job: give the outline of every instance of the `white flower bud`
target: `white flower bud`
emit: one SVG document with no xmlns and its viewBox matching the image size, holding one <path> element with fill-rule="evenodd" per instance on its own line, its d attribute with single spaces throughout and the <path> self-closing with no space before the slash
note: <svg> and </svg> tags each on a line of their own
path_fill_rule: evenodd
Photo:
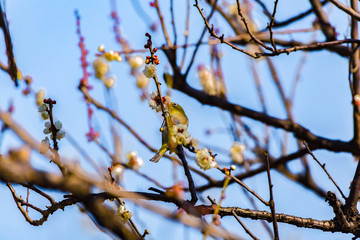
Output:
<svg viewBox="0 0 360 240">
<path fill-rule="evenodd" d="M 54 124 L 56 129 L 60 130 L 62 128 L 62 124 L 61 121 L 56 121 L 55 124 Z"/>
</svg>

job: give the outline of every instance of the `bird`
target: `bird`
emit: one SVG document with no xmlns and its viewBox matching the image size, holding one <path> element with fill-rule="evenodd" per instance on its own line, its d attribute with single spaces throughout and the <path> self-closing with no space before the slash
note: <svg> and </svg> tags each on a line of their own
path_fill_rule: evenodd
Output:
<svg viewBox="0 0 360 240">
<path fill-rule="evenodd" d="M 188 123 L 188 119 L 183 109 L 179 104 L 172 102 L 171 102 L 168 108 L 168 112 L 165 112 L 164 121 L 160 130 L 162 134 L 162 145 L 158 152 L 149 160 L 156 163 L 160 160 L 160 159 L 169 149 L 170 153 L 175 152 L 176 152 L 177 142 L 173 140 L 173 136 L 177 133 L 174 133 L 175 125 L 183 125 L 183 126 L 187 131 Z"/>
</svg>

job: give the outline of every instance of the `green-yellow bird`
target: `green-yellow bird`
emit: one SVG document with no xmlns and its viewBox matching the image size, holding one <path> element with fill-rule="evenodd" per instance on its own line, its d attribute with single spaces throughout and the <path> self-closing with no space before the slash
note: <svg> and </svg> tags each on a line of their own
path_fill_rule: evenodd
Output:
<svg viewBox="0 0 360 240">
<path fill-rule="evenodd" d="M 176 151 L 177 143 L 172 142 L 174 141 L 168 141 L 171 140 L 174 133 L 173 129 L 175 125 L 177 125 L 181 124 L 185 126 L 185 130 L 187 129 L 188 125 L 188 119 L 183 109 L 179 104 L 172 102 L 171 102 L 166 113 L 164 123 L 161 129 L 160 130 L 162 133 L 162 145 L 158 152 L 149 160 L 153 162 L 158 162 L 162 156 L 166 153 L 166 151 L 170 150 L 170 153 Z"/>
</svg>

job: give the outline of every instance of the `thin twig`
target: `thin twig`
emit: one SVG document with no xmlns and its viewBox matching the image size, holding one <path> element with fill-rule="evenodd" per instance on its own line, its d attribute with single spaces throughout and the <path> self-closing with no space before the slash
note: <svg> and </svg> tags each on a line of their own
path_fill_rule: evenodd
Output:
<svg viewBox="0 0 360 240">
<path fill-rule="evenodd" d="M 30 184 L 23 184 L 23 186 L 28 188 L 39 194 L 44 197 L 48 199 L 51 204 L 55 204 L 56 202 L 54 198 L 42 191 L 34 186 Z"/>
<path fill-rule="evenodd" d="M 275 208 L 275 204 L 273 196 L 273 190 L 272 192 L 273 185 L 271 181 L 270 169 L 270 165 L 268 153 L 266 152 L 265 151 L 265 155 L 267 167 L 267 171 L 268 181 L 270 196 L 269 205 L 271 210 L 271 214 L 273 219 L 273 221 L 274 239 L 277 240 L 279 239 L 279 235 L 277 222 Z"/>
<path fill-rule="evenodd" d="M 241 220 L 238 216 L 235 211 L 232 211 L 232 213 L 235 218 L 238 222 L 243 228 L 245 231 L 252 239 L 257 240 L 259 239 L 255 237 L 255 236 L 246 226 Z"/>
<path fill-rule="evenodd" d="M 85 87 L 81 86 L 80 90 L 84 95 L 87 101 L 88 101 L 94 105 L 97 108 L 106 112 L 113 118 L 116 120 L 122 125 L 140 142 L 150 150 L 154 152 L 156 152 L 156 149 L 151 147 L 132 127 L 121 119 L 117 114 L 116 112 L 106 107 L 99 102 L 93 98 L 92 98 L 88 92 Z"/>
<path fill-rule="evenodd" d="M 195 4 L 194 5 L 198 10 L 200 14 L 203 19 L 206 26 L 209 32 L 210 36 L 217 38 L 221 43 L 224 43 L 232 48 L 245 54 L 249 56 L 254 58 L 258 58 L 258 56 L 254 54 L 252 54 L 243 49 L 236 46 L 230 42 L 225 39 L 224 35 L 220 36 L 214 31 L 214 27 L 209 25 L 208 21 L 205 17 L 202 10 L 200 8 L 197 0 L 195 0 Z M 217 0 L 214 1 L 214 6 L 216 5 L 217 1 Z"/>
<path fill-rule="evenodd" d="M 256 38 L 250 30 L 249 28 L 246 20 L 242 14 L 240 6 L 240 4 L 239 0 L 235 1 L 237 2 L 237 6 L 238 14 L 243 22 L 247 31 L 248 34 L 250 35 L 251 39 L 250 41 L 253 40 L 264 48 L 270 51 L 273 51 L 273 49 L 272 49 L 257 38 Z"/>
<path fill-rule="evenodd" d="M 2 4 L 0 2 L 0 28 L 2 28 L 5 41 L 6 49 L 6 53 L 8 58 L 8 62 L 9 66 L 8 65 L 7 71 L 14 82 L 16 87 L 18 86 L 18 71 L 14 56 L 13 49 L 12 41 L 8 25 L 8 21 L 7 21 L 5 12 L 2 8 Z"/>
<path fill-rule="evenodd" d="M 174 44 L 176 47 L 177 41 L 177 32 L 175 23 L 174 8 L 174 0 L 171 0 L 170 3 L 170 8 L 171 20 L 171 24 L 173 29 L 174 39 Z"/>
<path fill-rule="evenodd" d="M 186 21 L 185 26 L 185 30 L 184 34 L 185 38 L 184 43 L 183 54 L 181 62 L 179 69 L 182 70 L 183 66 L 184 66 L 186 54 L 188 49 L 187 46 L 189 38 L 189 34 L 190 18 L 190 0 L 187 0 Z M 200 42 L 201 42 L 203 35 L 203 33 L 201 39 L 200 37 Z"/>
<path fill-rule="evenodd" d="M 204 26 L 204 27 L 199 39 L 196 44 L 189 64 L 184 74 L 185 78 L 188 75 L 193 64 L 198 50 L 201 44 L 202 44 L 202 40 L 205 34 L 207 27 L 208 26 Z M 206 21 L 209 21 L 213 15 L 215 11 L 216 2 L 215 0 L 215 4 L 212 7 L 211 11 Z"/>
<path fill-rule="evenodd" d="M 306 148 L 309 153 L 312 157 L 319 165 L 324 171 L 330 180 L 331 180 L 338 190 L 343 198 L 346 199 L 346 197 L 340 188 L 328 172 L 325 167 L 325 164 L 321 164 L 319 160 L 318 160 L 312 152 L 311 150 L 305 141 L 303 141 L 303 144 Z"/>
<path fill-rule="evenodd" d="M 270 39 L 271 44 L 273 48 L 273 52 L 275 52 L 276 54 L 277 50 L 276 45 L 273 39 L 273 35 L 272 28 L 274 24 L 276 11 L 278 2 L 278 0 L 275 0 L 274 5 L 274 7 L 273 12 L 271 17 L 271 21 L 268 27 L 269 27 Z"/>
<path fill-rule="evenodd" d="M 159 17 L 159 18 L 163 32 L 164 36 L 168 46 L 172 46 L 172 43 L 169 36 L 166 26 L 164 22 L 163 16 L 160 9 L 159 5 L 158 0 L 155 0 L 154 2 L 154 6 L 156 10 Z"/>
<path fill-rule="evenodd" d="M 237 183 L 244 188 L 250 193 L 263 203 L 264 205 L 269 206 L 269 202 L 268 202 L 265 200 L 253 190 L 248 187 L 248 186 L 235 176 L 234 177 L 231 173 L 229 176 L 233 181 Z M 222 169 L 219 167 L 216 168 L 225 174 L 224 169 Z"/>
</svg>

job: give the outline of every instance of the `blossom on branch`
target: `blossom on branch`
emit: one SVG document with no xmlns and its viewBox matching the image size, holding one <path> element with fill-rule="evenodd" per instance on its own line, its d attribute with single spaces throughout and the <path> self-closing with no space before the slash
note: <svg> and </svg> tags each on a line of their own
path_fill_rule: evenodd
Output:
<svg viewBox="0 0 360 240">
<path fill-rule="evenodd" d="M 126 154 L 126 157 L 128 160 L 126 164 L 129 167 L 135 170 L 139 169 L 144 163 L 143 159 L 139 157 L 135 151 L 131 151 Z"/>
<path fill-rule="evenodd" d="M 108 73 L 110 68 L 109 69 L 109 65 L 105 58 L 101 56 L 102 57 L 98 57 L 93 63 L 93 67 L 95 72 L 95 77 L 99 79 L 103 79 Z"/>
<path fill-rule="evenodd" d="M 137 69 L 141 67 L 144 63 L 143 57 L 139 56 L 131 56 L 128 58 L 128 62 L 131 67 L 135 69 Z"/>
<path fill-rule="evenodd" d="M 145 69 L 143 71 L 144 75 L 148 78 L 153 78 L 156 74 L 156 66 L 152 64 L 147 64 L 149 65 L 145 65 Z"/>
<path fill-rule="evenodd" d="M 204 148 L 203 148 L 196 153 L 196 158 L 195 156 L 196 163 L 201 169 L 206 170 L 210 169 L 211 168 L 216 167 L 217 164 L 214 158 L 209 153 L 208 149 Z"/>
<path fill-rule="evenodd" d="M 145 89 L 149 84 L 150 83 L 150 79 L 146 77 L 143 73 L 138 73 L 136 76 L 136 83 L 137 87 L 141 89 Z"/>
<path fill-rule="evenodd" d="M 49 118 L 48 109 L 47 105 L 45 103 L 41 104 L 38 108 L 38 112 L 40 112 L 41 113 L 41 117 L 45 120 Z"/>
<path fill-rule="evenodd" d="M 133 213 L 127 210 L 126 209 L 124 205 L 121 205 L 118 210 L 117 213 L 120 218 L 122 223 L 126 223 L 128 219 L 129 220 L 133 215 Z"/>
<path fill-rule="evenodd" d="M 161 110 L 161 104 L 159 96 L 157 91 L 154 91 L 150 94 L 149 105 L 151 108 L 156 110 L 156 112 L 162 111 Z M 164 108 L 164 110 L 168 109 L 169 106 L 171 102 L 171 97 L 169 96 L 164 96 L 162 97 L 162 101 Z"/>
<path fill-rule="evenodd" d="M 102 80 L 102 81 L 104 84 L 108 89 L 113 87 L 114 86 L 116 81 L 116 77 L 114 76 L 109 76 L 111 77 L 107 77 Z"/>
<path fill-rule="evenodd" d="M 200 81 L 204 91 L 205 92 L 210 95 L 217 95 L 217 86 L 216 82 L 215 77 L 211 69 L 202 65 L 201 64 L 198 68 L 198 74 Z"/>
<path fill-rule="evenodd" d="M 243 144 L 239 142 L 234 142 L 234 143 L 230 149 L 230 156 L 233 162 L 239 164 L 243 164 L 244 160 L 243 154 L 246 148 L 247 147 Z"/>
</svg>

